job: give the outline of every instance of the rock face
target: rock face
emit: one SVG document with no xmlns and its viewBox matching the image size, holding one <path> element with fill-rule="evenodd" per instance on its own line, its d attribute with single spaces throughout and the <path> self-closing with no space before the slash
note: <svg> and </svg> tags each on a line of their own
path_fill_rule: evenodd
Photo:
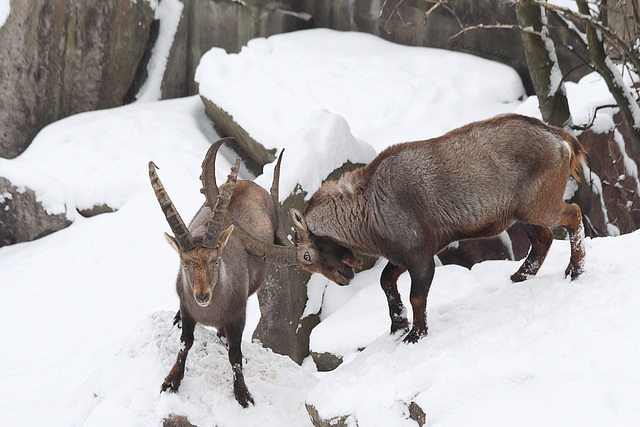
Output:
<svg viewBox="0 0 640 427">
<path fill-rule="evenodd" d="M 310 28 L 312 23 L 311 16 L 303 12 L 297 0 L 248 0 L 240 1 L 218 0 L 183 0 L 184 6 L 182 17 L 170 54 L 162 86 L 162 97 L 166 98 L 197 94 L 197 88 L 193 78 L 201 56 L 212 47 L 220 47 L 230 53 L 238 52 L 252 38 L 269 36 L 281 33 Z"/>
<path fill-rule="evenodd" d="M 17 243 L 29 241 L 39 238 L 66 227 L 71 224 L 64 214 L 51 215 L 46 212 L 41 203 L 36 200 L 36 194 L 30 189 L 20 190 L 7 179 L 0 177 L 0 247 Z"/>
<path fill-rule="evenodd" d="M 116 0 L 87 1 L 75 0 L 36 0 L 11 3 L 11 11 L 5 25 L 0 28 L 0 92 L 3 100 L 0 104 L 0 157 L 13 158 L 22 152 L 41 128 L 66 116 L 85 111 L 119 106 L 131 84 L 136 68 L 146 46 L 154 13 L 148 1 Z"/>
<path fill-rule="evenodd" d="M 258 297 L 261 313 L 261 317 L 254 333 L 253 338 L 258 340 L 265 346 L 280 354 L 286 355 L 299 364 L 309 355 L 309 338 L 311 331 L 319 322 L 319 313 L 313 313 L 303 318 L 307 302 L 307 284 L 311 276 L 308 272 L 298 268 L 294 269 L 272 263 L 267 279 L 258 292 Z M 288 197 L 281 205 L 280 226 L 286 235 L 293 227 L 292 221 L 288 213 L 291 207 L 303 211 L 306 205 L 305 198 L 308 193 L 300 189 Z M 331 173 L 327 179 L 333 179 L 358 166 L 351 163 L 345 163 L 342 167 Z"/>
<path fill-rule="evenodd" d="M 216 130 L 220 135 L 224 135 L 233 136 L 235 141 L 232 143 L 236 144 L 233 148 L 242 156 L 248 169 L 254 174 L 258 175 L 262 173 L 262 168 L 265 164 L 270 163 L 275 160 L 275 150 L 269 150 L 249 135 L 247 131 L 238 124 L 228 113 L 211 101 L 202 96 L 200 97 L 205 106 L 206 112 L 213 122 Z"/>
</svg>

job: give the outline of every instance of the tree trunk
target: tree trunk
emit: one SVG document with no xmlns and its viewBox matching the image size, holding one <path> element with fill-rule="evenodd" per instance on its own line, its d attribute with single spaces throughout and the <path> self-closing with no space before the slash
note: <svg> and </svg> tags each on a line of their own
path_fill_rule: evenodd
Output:
<svg viewBox="0 0 640 427">
<path fill-rule="evenodd" d="M 528 67 L 539 102 L 539 107 L 544 121 L 549 124 L 560 127 L 567 128 L 571 127 L 572 123 L 569 107 L 562 82 L 562 74 L 560 70 L 553 42 L 549 37 L 543 37 L 523 31 L 521 35 Z M 516 5 L 518 24 L 523 28 L 531 28 L 537 32 L 548 34 L 547 22 L 544 9 L 529 0 L 521 0 Z"/>
<path fill-rule="evenodd" d="M 640 151 L 640 109 L 630 92 L 622 83 L 622 77 L 607 55 L 604 49 L 604 42 L 602 36 L 594 26 L 586 24 L 586 33 L 588 44 L 588 51 L 590 59 L 596 70 L 604 79 L 610 92 L 614 98 L 620 110 L 620 112 L 627 126 L 630 138 L 636 149 Z M 583 0 L 575 0 L 578 6 L 579 12 L 585 15 L 590 15 L 589 5 Z"/>
</svg>

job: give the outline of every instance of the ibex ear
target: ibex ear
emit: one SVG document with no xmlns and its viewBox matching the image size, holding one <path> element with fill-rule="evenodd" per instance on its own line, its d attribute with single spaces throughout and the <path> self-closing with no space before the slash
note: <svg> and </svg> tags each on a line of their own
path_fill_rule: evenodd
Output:
<svg viewBox="0 0 640 427">
<path fill-rule="evenodd" d="M 302 233 L 306 235 L 309 233 L 306 221 L 300 211 L 294 208 L 290 208 L 290 215 L 292 219 L 293 224 L 297 231 Z"/>
<path fill-rule="evenodd" d="M 222 251 L 228 242 L 229 239 L 234 229 L 234 225 L 232 223 L 227 229 L 222 232 L 218 238 L 217 246 L 216 249 L 217 249 L 219 254 L 223 252 Z"/>
<path fill-rule="evenodd" d="M 165 239 L 169 244 L 178 254 L 180 253 L 179 246 L 176 239 L 172 236 L 168 234 L 165 231 L 164 235 Z"/>
</svg>

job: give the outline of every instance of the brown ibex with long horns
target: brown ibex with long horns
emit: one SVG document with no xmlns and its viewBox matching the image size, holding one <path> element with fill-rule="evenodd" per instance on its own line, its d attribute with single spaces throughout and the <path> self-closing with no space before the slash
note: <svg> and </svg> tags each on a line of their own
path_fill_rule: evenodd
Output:
<svg viewBox="0 0 640 427">
<path fill-rule="evenodd" d="M 454 241 L 495 236 L 516 222 L 520 222 L 531 242 L 531 250 L 519 270 L 511 276 L 512 281 L 518 282 L 536 274 L 545 258 L 553 239 L 549 226 L 559 225 L 567 229 L 571 243 L 570 261 L 565 273 L 574 279 L 583 272 L 584 236 L 580 207 L 564 202 L 563 197 L 569 173 L 575 177 L 586 154 L 580 143 L 567 132 L 526 116 L 508 114 L 469 124 L 437 138 L 395 145 L 380 153 L 369 165 L 346 174 L 337 181 L 326 182 L 311 198 L 303 214 L 292 209 L 296 248 L 279 248 L 246 239 L 245 245 L 254 253 L 280 252 L 279 258 L 313 272 L 319 272 L 340 285 L 347 285 L 354 276 L 354 252 L 382 256 L 389 261 L 383 271 L 380 281 L 388 301 L 392 333 L 410 330 L 406 312 L 397 289 L 397 278 L 407 270 L 411 279 L 410 301 L 413 309 L 413 326 L 404 340 L 412 343 L 427 334 L 426 309 L 427 297 L 435 270 L 434 256 Z"/>
<path fill-rule="evenodd" d="M 242 364 L 241 341 L 245 324 L 247 298 L 259 288 L 265 279 L 267 265 L 264 259 L 248 253 L 233 232 L 235 223 L 262 241 L 272 243 L 276 241 L 278 211 L 276 205 L 280 157 L 275 173 L 271 196 L 263 189 L 251 181 L 237 181 L 239 158 L 232 168 L 226 183 L 218 189 L 215 180 L 215 160 L 218 147 L 228 139 L 221 139 L 211 146 L 202 165 L 203 192 L 207 201 L 199 210 L 187 228 L 170 199 L 157 175 L 155 163 L 149 162 L 149 173 L 152 186 L 174 236 L 165 233 L 166 239 L 179 255 L 181 263 L 176 283 L 176 288 L 180 301 L 180 309 L 175 319 L 182 321 L 181 341 L 183 345 L 171 370 L 162 385 L 162 391 L 177 391 L 184 376 L 186 358 L 194 340 L 194 330 L 196 323 L 217 327 L 219 335 L 227 338 L 229 359 L 232 366 L 235 398 L 244 408 L 254 401 L 244 381 Z"/>
</svg>

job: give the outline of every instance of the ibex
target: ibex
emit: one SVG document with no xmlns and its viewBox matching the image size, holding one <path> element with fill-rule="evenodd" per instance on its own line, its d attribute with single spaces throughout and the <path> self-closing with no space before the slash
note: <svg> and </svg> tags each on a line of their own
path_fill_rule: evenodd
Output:
<svg viewBox="0 0 640 427">
<path fill-rule="evenodd" d="M 277 248 L 287 263 L 297 263 L 308 271 L 319 272 L 340 285 L 347 285 L 354 276 L 354 252 L 385 257 L 389 261 L 382 273 L 380 282 L 388 302 L 392 333 L 409 331 L 403 341 L 416 342 L 427 333 L 426 308 L 428 292 L 435 272 L 434 256 L 457 240 L 496 236 L 516 222 L 520 222 L 531 242 L 531 250 L 519 270 L 510 277 L 513 282 L 520 282 L 537 273 L 554 238 L 549 226 L 560 225 L 568 231 L 571 244 L 570 262 L 564 274 L 574 279 L 583 272 L 584 236 L 580 207 L 564 202 L 563 196 L 569 174 L 576 177 L 586 152 L 575 138 L 561 129 L 549 126 L 536 119 L 514 114 L 508 114 L 466 125 L 435 139 L 398 144 L 383 151 L 368 165 L 343 176 L 337 181 L 325 182 L 311 198 L 303 214 L 295 210 L 291 211 L 295 232 L 294 241 L 297 248 Z M 413 310 L 413 325 L 410 332 L 406 312 L 397 289 L 397 279 L 406 270 L 411 278 L 410 300 Z M 261 245 L 255 240 L 251 250 L 256 253 L 274 251 L 273 245 Z"/>
<path fill-rule="evenodd" d="M 181 308 L 175 318 L 182 321 L 181 341 L 182 345 L 175 364 L 162 384 L 161 391 L 177 391 L 184 376 L 186 358 L 194 340 L 194 330 L 196 323 L 216 327 L 219 335 L 227 339 L 229 359 L 232 366 L 235 398 L 244 408 L 254 401 L 244 381 L 242 364 L 241 341 L 245 324 L 247 298 L 259 288 L 265 279 L 267 265 L 263 259 L 248 253 L 233 232 L 236 223 L 262 241 L 273 243 L 277 232 L 277 211 L 274 202 L 277 198 L 277 186 L 280 158 L 274 174 L 274 184 L 271 197 L 266 191 L 251 181 L 237 181 L 239 158 L 232 168 L 226 183 L 218 189 L 215 182 L 215 158 L 219 147 L 227 139 L 221 139 L 211 146 L 202 164 L 203 191 L 207 201 L 199 210 L 187 228 L 158 178 L 155 163 L 149 162 L 149 173 L 152 186 L 174 236 L 165 233 L 165 238 L 179 255 L 181 263 L 176 283 Z"/>
</svg>

